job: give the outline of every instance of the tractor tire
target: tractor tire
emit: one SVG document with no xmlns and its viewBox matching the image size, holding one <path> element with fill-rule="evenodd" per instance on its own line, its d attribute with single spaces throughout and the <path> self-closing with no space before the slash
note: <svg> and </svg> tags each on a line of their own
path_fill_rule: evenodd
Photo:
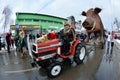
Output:
<svg viewBox="0 0 120 80">
<path fill-rule="evenodd" d="M 82 43 L 81 43 L 77 45 L 76 50 L 74 57 L 74 60 L 77 64 L 78 65 L 82 63 L 83 63 L 84 57 L 85 59 L 86 52 L 86 48 L 84 44 Z"/>
<path fill-rule="evenodd" d="M 56 61 L 54 62 L 53 62 L 48 66 L 47 71 L 47 76 L 51 78 L 53 78 L 59 75 L 60 75 L 60 74 L 62 70 L 62 66 L 60 62 Z"/>
</svg>

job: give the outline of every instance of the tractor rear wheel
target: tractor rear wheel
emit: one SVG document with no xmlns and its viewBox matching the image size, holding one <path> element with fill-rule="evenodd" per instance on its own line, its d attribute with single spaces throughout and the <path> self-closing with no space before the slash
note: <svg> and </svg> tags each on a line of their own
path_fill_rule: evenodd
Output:
<svg viewBox="0 0 120 80">
<path fill-rule="evenodd" d="M 86 53 L 86 48 L 84 44 L 81 43 L 77 45 L 79 46 L 76 47 L 76 51 L 74 56 L 74 60 L 78 65 L 82 63 L 85 57 Z"/>
</svg>

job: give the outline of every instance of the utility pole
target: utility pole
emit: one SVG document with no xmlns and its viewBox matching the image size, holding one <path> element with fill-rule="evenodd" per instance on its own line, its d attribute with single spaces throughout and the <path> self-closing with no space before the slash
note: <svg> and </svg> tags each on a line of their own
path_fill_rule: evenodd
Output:
<svg viewBox="0 0 120 80">
<path fill-rule="evenodd" d="M 7 32 L 5 31 L 8 26 L 10 26 L 10 23 L 9 25 L 11 18 L 12 11 L 10 7 L 10 6 L 6 6 L 3 10 L 2 14 L 4 15 L 4 20 L 5 18 L 4 24 L 3 28 L 4 26 L 4 32 L 3 33 Z"/>
<path fill-rule="evenodd" d="M 120 32 L 119 28 L 120 30 L 120 24 L 117 18 L 115 18 L 114 24 L 116 24 L 118 32 L 119 30 Z"/>
</svg>

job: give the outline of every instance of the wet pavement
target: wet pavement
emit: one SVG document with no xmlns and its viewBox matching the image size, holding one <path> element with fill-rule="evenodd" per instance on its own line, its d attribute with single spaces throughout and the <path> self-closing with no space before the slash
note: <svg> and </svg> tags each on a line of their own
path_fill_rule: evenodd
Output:
<svg viewBox="0 0 120 80">
<path fill-rule="evenodd" d="M 120 49 L 117 48 L 119 47 L 114 46 L 113 49 L 109 48 L 111 49 L 107 49 L 105 50 L 105 54 L 104 54 L 100 65 L 98 70 L 96 74 L 96 78 L 94 79 L 99 80 L 119 80 L 120 78 Z"/>
<path fill-rule="evenodd" d="M 83 63 L 84 64 L 78 65 L 75 64 L 77 63 L 73 63 L 72 65 L 65 64 L 62 73 L 58 77 L 54 78 L 48 78 L 44 69 L 32 68 L 30 64 L 29 56 L 24 57 L 26 58 L 21 58 L 19 53 L 14 50 L 9 54 L 6 52 L 0 52 L 0 80 L 119 80 L 120 76 L 120 53 L 119 55 L 120 51 L 115 45 L 113 48 L 112 54 L 110 50 L 109 49 L 109 53 L 106 49 L 107 48 L 103 49 L 103 50 L 97 47 L 95 48 L 91 46 L 87 47 L 87 54 Z"/>
</svg>

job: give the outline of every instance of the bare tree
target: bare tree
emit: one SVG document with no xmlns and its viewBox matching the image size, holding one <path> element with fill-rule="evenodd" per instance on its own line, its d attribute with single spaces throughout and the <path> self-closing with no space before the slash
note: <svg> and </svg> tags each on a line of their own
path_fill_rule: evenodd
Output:
<svg viewBox="0 0 120 80">
<path fill-rule="evenodd" d="M 5 33 L 5 30 L 9 24 L 11 15 L 12 15 L 12 11 L 10 7 L 11 6 L 6 6 L 3 10 L 2 14 L 4 15 L 4 21 L 3 25 L 4 31 Z"/>
</svg>

